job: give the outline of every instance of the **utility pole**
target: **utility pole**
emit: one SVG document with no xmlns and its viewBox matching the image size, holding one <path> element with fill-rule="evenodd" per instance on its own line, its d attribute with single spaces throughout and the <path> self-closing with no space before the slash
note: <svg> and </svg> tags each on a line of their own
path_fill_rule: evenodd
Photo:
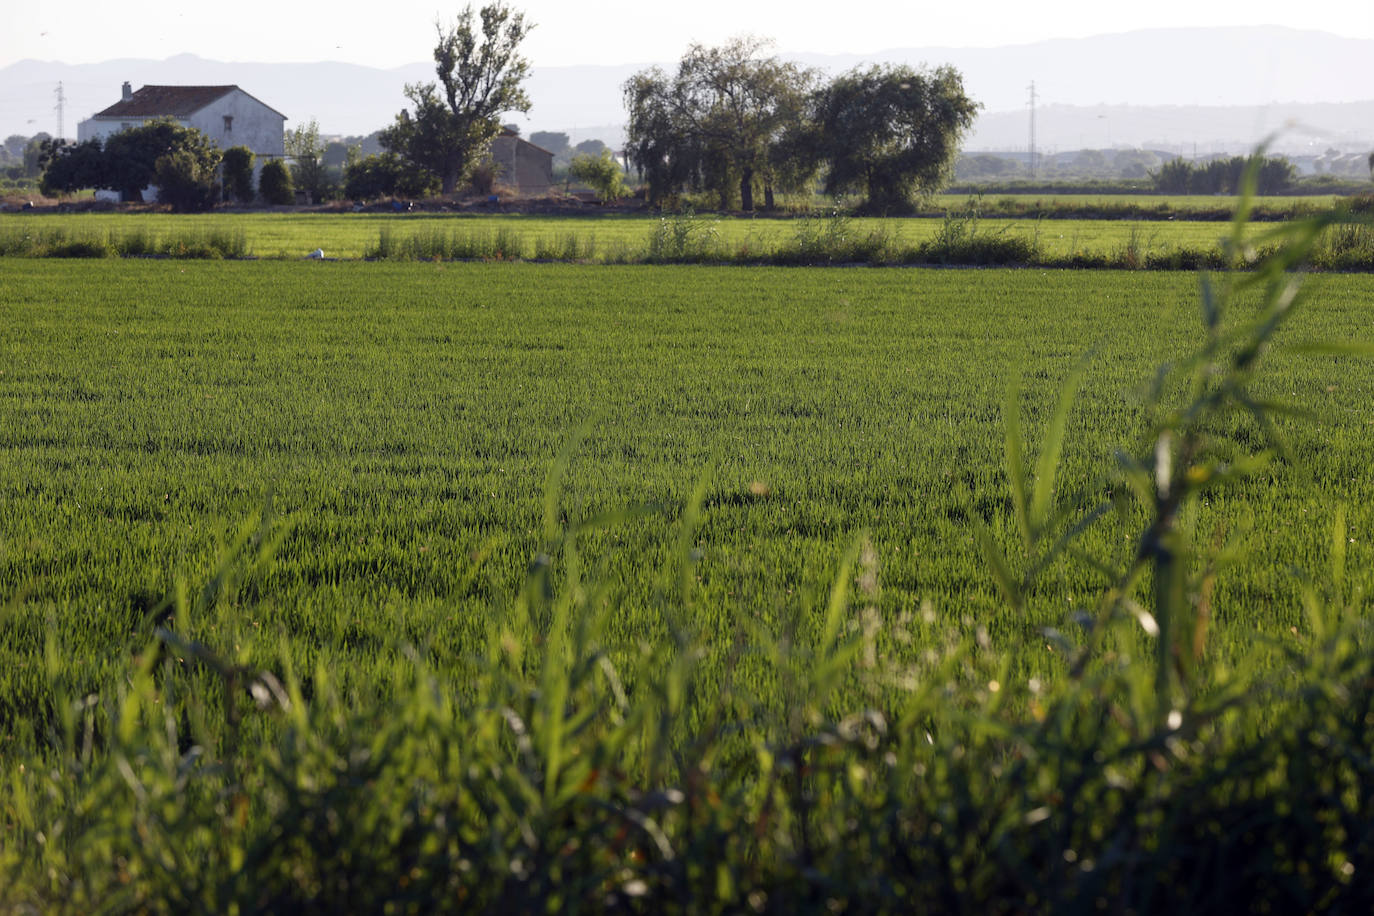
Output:
<svg viewBox="0 0 1374 916">
<path fill-rule="evenodd" d="M 55 91 L 56 101 L 55 109 L 57 113 L 57 130 L 56 139 L 64 139 L 64 112 L 66 100 L 62 82 L 59 82 Z"/>
<path fill-rule="evenodd" d="M 1029 157 L 1029 167 L 1030 177 L 1034 178 L 1036 174 L 1036 107 L 1037 95 L 1034 80 L 1029 84 L 1029 141 L 1028 145 Z"/>
</svg>

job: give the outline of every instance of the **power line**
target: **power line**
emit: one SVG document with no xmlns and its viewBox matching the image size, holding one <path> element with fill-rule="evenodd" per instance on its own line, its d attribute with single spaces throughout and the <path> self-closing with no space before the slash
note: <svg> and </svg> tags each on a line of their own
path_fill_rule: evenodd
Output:
<svg viewBox="0 0 1374 916">
<path fill-rule="evenodd" d="M 1036 106 L 1037 96 L 1035 84 L 1033 79 L 1029 86 L 1029 140 L 1028 144 L 1030 177 L 1034 178 L 1036 173 Z"/>
</svg>

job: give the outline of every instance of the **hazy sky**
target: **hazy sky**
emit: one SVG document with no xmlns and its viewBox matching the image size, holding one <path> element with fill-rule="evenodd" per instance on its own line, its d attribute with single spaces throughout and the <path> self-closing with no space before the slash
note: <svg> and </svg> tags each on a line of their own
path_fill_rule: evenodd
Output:
<svg viewBox="0 0 1374 916">
<path fill-rule="evenodd" d="M 987 46 L 1160 27 L 1270 24 L 1326 31 L 1352 38 L 1374 38 L 1374 4 L 1369 0 L 1324 0 L 1299 4 L 1289 0 L 1154 0 L 1142 3 L 983 0 L 965 4 L 935 4 L 874 0 L 809 2 L 792 0 L 698 0 L 688 3 L 612 0 L 578 4 L 567 0 L 530 0 L 513 4 L 538 25 L 523 48 L 535 66 L 675 60 L 690 40 L 713 43 L 743 32 L 772 37 L 780 52 L 869 53 L 893 47 L 944 46 Z M 8 0 L 0 36 L 0 67 L 27 58 L 78 64 L 121 58 L 165 58 L 182 52 L 225 61 L 341 61 L 387 68 L 430 59 L 435 15 L 452 16 L 462 5 L 440 7 L 432 0 L 391 0 L 359 4 L 291 3 L 187 4 L 179 11 L 163 0 L 66 0 L 60 3 Z"/>
</svg>

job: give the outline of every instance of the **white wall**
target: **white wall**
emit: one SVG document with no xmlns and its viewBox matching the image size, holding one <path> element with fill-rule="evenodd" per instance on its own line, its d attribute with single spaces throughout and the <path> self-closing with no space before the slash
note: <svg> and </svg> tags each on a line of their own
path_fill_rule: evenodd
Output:
<svg viewBox="0 0 1374 916">
<path fill-rule="evenodd" d="M 237 146 L 246 146 L 258 157 L 284 155 L 284 119 L 243 91 L 236 89 L 197 112 L 189 120 L 189 124 L 205 133 L 221 149 Z M 226 116 L 232 118 L 232 125 L 226 130 L 224 120 Z"/>
</svg>

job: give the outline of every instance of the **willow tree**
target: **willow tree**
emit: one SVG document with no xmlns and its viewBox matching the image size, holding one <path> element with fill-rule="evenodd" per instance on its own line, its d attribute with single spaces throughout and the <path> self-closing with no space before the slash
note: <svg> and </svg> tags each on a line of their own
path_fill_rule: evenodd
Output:
<svg viewBox="0 0 1374 916">
<path fill-rule="evenodd" d="M 755 184 L 763 186 L 769 206 L 779 173 L 777 151 L 781 139 L 805 113 L 806 100 L 816 78 L 813 71 L 776 58 L 760 56 L 769 43 L 754 37 L 738 37 L 717 48 L 692 44 L 671 78 L 657 67 L 639 72 L 623 86 L 629 118 L 627 134 L 630 159 L 649 180 L 651 196 L 656 197 L 681 187 L 713 190 L 721 195 L 723 208 L 728 206 L 737 188 L 741 208 L 753 211 Z"/>
<path fill-rule="evenodd" d="M 532 104 L 522 85 L 530 71 L 529 61 L 519 54 L 519 45 L 533 27 L 522 14 L 497 1 L 476 11 L 467 5 L 450 27 L 436 22 L 438 40 L 434 52 L 438 82 L 408 84 L 404 90 L 415 111 L 402 110 L 380 136 L 381 145 L 418 167 L 437 176 L 444 194 L 452 193 L 471 172 L 501 130 L 500 115 L 510 111 L 528 112 Z"/>
<path fill-rule="evenodd" d="M 965 94 L 960 73 L 950 66 L 919 71 L 907 66 L 880 65 L 852 70 L 838 77 L 815 96 L 816 154 L 827 163 L 826 190 L 830 195 L 857 191 L 866 194 L 866 209 L 879 214 L 910 211 L 916 198 L 935 192 L 951 172 L 963 135 L 971 127 L 980 106 Z"/>
</svg>

